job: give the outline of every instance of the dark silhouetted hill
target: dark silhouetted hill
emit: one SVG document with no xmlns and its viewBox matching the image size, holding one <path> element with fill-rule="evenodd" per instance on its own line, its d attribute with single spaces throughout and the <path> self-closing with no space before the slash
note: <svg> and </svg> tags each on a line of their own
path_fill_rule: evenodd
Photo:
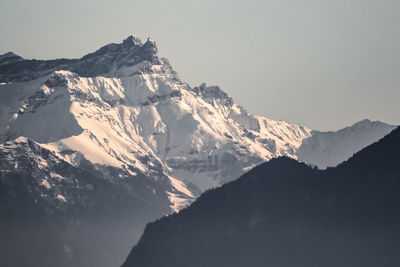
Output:
<svg viewBox="0 0 400 267">
<path fill-rule="evenodd" d="M 240 266 L 307 267 L 316 266 L 355 267 L 400 266 L 400 155 L 398 151 L 400 147 L 400 127 L 381 140 L 364 149 L 345 162 L 336 167 L 325 170 L 318 170 L 288 158 L 274 159 L 255 168 L 238 179 L 219 188 L 206 192 L 188 208 L 178 213 L 148 224 L 140 241 L 132 250 L 123 267 L 209 266 L 228 267 Z"/>
</svg>

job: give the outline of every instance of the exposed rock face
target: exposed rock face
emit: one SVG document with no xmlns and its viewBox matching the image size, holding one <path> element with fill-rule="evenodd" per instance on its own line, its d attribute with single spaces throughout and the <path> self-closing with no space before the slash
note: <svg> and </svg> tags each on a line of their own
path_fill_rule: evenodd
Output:
<svg viewBox="0 0 400 267">
<path fill-rule="evenodd" d="M 154 64 L 161 64 L 162 60 L 157 55 L 158 48 L 153 40 L 149 39 L 143 44 L 141 40 L 134 36 L 130 36 L 120 44 L 109 44 L 79 59 L 31 60 L 24 59 L 10 52 L 0 56 L 0 82 L 25 81 L 35 79 L 50 74 L 55 71 L 60 70 L 66 70 L 74 72 L 81 76 L 87 77 L 104 76 L 112 76 L 119 75 L 114 71 L 127 67 L 133 66 L 143 62 L 148 62 Z"/>
<path fill-rule="evenodd" d="M 169 196 L 166 191 L 174 192 L 167 177 L 154 181 L 143 175 L 129 175 L 122 170 L 112 167 L 97 168 L 88 162 L 82 162 L 79 168 L 73 166 L 39 144 L 22 136 L 14 140 L 0 145 L 0 236 L 0 266 L 40 266 L 44 267 L 57 266 L 111 266 L 120 261 L 128 252 L 131 242 L 139 237 L 144 226 L 148 221 L 170 212 Z M 110 179 L 116 176 L 124 177 L 117 182 Z"/>
</svg>

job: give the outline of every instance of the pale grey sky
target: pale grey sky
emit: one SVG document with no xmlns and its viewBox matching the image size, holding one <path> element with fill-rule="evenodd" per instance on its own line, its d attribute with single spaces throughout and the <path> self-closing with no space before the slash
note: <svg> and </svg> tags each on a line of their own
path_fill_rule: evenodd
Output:
<svg viewBox="0 0 400 267">
<path fill-rule="evenodd" d="M 144 39 L 151 37 L 157 42 L 161 56 L 167 57 L 182 79 L 193 86 L 204 82 L 218 85 L 253 114 L 299 123 L 315 129 L 328 130 L 338 129 L 365 118 L 400 124 L 400 0 L 394 0 L 236 0 L 144 0 L 140 1 L 112 0 L 0 0 L 0 54 L 11 51 L 26 58 L 46 59 L 64 57 L 80 57 L 110 42 L 120 42 L 130 34 L 135 34 Z"/>
</svg>

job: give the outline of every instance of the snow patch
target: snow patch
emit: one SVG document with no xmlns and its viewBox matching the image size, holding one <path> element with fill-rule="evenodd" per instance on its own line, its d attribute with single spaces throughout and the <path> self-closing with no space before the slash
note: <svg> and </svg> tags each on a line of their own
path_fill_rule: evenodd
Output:
<svg viewBox="0 0 400 267">
<path fill-rule="evenodd" d="M 61 180 L 65 179 L 64 178 L 64 177 L 54 172 L 51 172 L 50 174 L 51 178 Z"/>
<path fill-rule="evenodd" d="M 51 186 L 48 182 L 47 180 L 43 179 L 41 183 L 41 185 L 45 187 L 46 189 L 50 189 L 51 187 Z"/>
<path fill-rule="evenodd" d="M 57 199 L 62 202 L 67 203 L 67 201 L 65 197 L 63 195 L 59 194 L 56 196 L 56 200 Z"/>
</svg>

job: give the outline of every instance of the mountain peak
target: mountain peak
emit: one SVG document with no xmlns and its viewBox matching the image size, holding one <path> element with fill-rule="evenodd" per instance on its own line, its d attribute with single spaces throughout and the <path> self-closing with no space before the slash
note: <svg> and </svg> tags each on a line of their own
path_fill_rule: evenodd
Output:
<svg viewBox="0 0 400 267">
<path fill-rule="evenodd" d="M 129 36 L 125 39 L 123 40 L 122 44 L 128 47 L 142 46 L 143 45 L 142 41 L 138 36 L 134 35 L 131 35 Z"/>
<path fill-rule="evenodd" d="M 158 48 L 155 41 L 153 39 L 149 38 L 148 38 L 146 42 L 142 47 L 146 52 L 151 52 L 149 53 L 157 54 L 158 52 Z"/>
<path fill-rule="evenodd" d="M 380 121 L 373 121 L 369 119 L 364 119 L 360 121 L 355 123 L 351 126 L 349 127 L 360 127 L 376 124 L 386 124 Z"/>
<path fill-rule="evenodd" d="M 15 57 L 20 57 L 14 53 L 10 51 L 4 54 L 0 55 L 0 59 Z"/>
<path fill-rule="evenodd" d="M 393 125 L 388 124 L 378 120 L 376 121 L 375 121 L 368 119 L 364 119 L 360 121 L 355 123 L 352 125 L 343 129 L 343 131 L 362 131 L 365 129 L 375 129 L 386 128 L 391 130 L 395 128 L 395 126 Z"/>
<path fill-rule="evenodd" d="M 206 83 L 202 83 L 199 87 L 195 87 L 192 89 L 196 94 L 201 95 L 204 100 L 209 103 L 213 103 L 213 101 L 217 100 L 222 101 L 224 105 L 230 106 L 233 105 L 233 99 L 225 92 L 218 86 L 207 86 Z"/>
<path fill-rule="evenodd" d="M 16 143 L 27 143 L 29 139 L 23 136 L 21 136 L 17 138 L 13 141 Z"/>
<path fill-rule="evenodd" d="M 10 64 L 11 63 L 15 63 L 24 60 L 23 58 L 19 56 L 12 52 L 8 52 L 0 56 L 0 65 Z"/>
<path fill-rule="evenodd" d="M 317 165 L 320 168 L 333 167 L 340 163 L 345 159 L 351 157 L 354 151 L 358 151 L 378 140 L 393 130 L 396 126 L 387 124 L 380 121 L 372 121 L 368 119 L 364 119 L 348 127 L 335 131 L 325 132 L 313 131 L 312 136 L 304 140 L 296 153 L 299 160 Z"/>
<path fill-rule="evenodd" d="M 120 43 L 110 43 L 98 49 L 94 52 L 88 54 L 79 59 L 67 59 L 43 60 L 26 60 L 10 52 L 0 56 L 0 82 L 26 81 L 36 79 L 50 74 L 55 71 L 64 70 L 74 72 L 83 77 L 92 77 L 96 76 L 117 77 L 131 75 L 139 71 L 144 72 L 148 71 L 150 65 L 163 65 L 163 61 L 158 57 L 158 49 L 155 41 L 150 38 L 143 44 L 140 38 L 134 35 L 130 35 Z M 148 63 L 146 68 L 138 64 L 144 62 Z M 134 71 L 126 71 L 129 67 Z M 135 66 L 139 66 L 135 70 Z"/>
<path fill-rule="evenodd" d="M 351 127 L 359 126 L 368 125 L 372 123 L 374 123 L 374 121 L 371 120 L 366 118 L 366 119 L 361 120 L 357 122 L 350 126 Z M 380 121 L 375 121 L 375 122 L 379 122 Z"/>
</svg>

